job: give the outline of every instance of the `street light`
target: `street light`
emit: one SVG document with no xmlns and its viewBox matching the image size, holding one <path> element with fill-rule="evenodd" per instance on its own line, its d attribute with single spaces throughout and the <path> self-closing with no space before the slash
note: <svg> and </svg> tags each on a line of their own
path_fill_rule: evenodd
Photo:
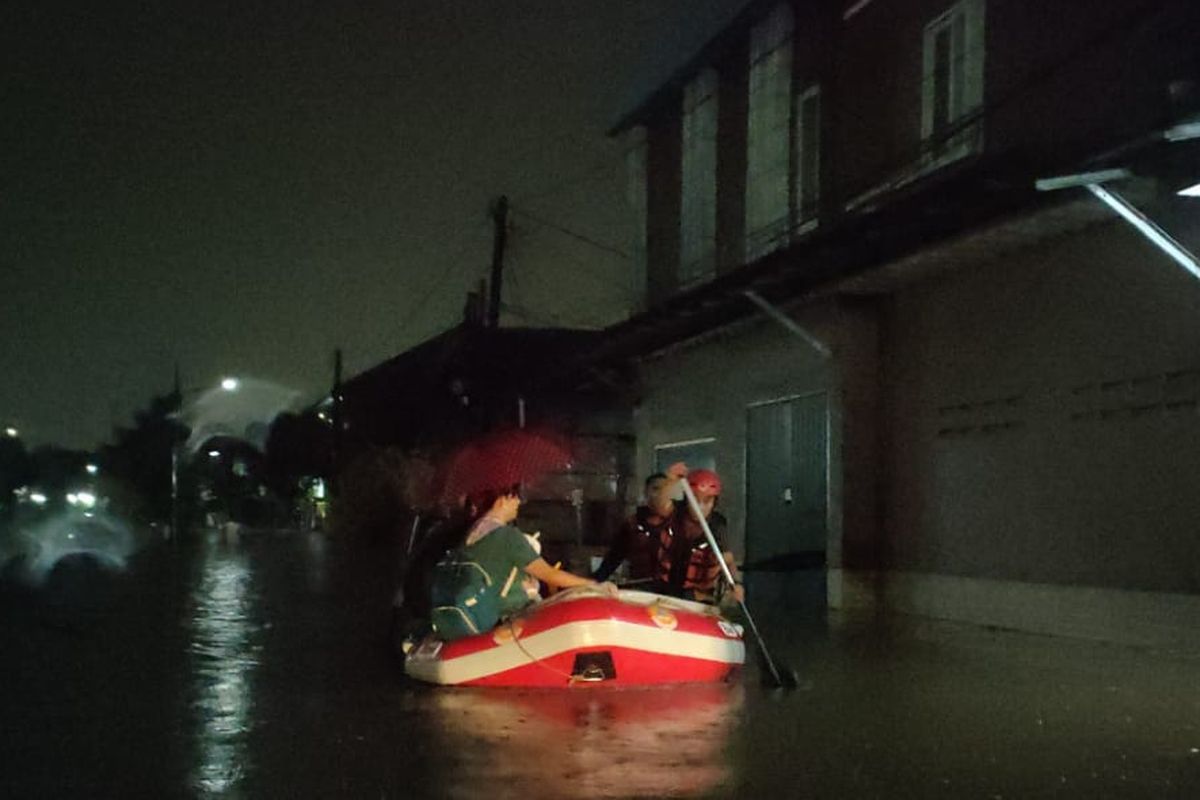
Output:
<svg viewBox="0 0 1200 800">
<path fill-rule="evenodd" d="M 227 377 L 221 380 L 221 387 L 224 391 L 231 392 L 236 391 L 239 387 L 240 383 L 238 379 L 233 377 Z"/>
<path fill-rule="evenodd" d="M 5 428 L 5 434 L 10 438 L 17 438 L 19 435 L 19 431 L 15 427 L 9 426 Z"/>
<path fill-rule="evenodd" d="M 94 476 L 98 474 L 98 466 L 92 463 L 88 463 L 85 467 L 87 474 Z"/>
</svg>

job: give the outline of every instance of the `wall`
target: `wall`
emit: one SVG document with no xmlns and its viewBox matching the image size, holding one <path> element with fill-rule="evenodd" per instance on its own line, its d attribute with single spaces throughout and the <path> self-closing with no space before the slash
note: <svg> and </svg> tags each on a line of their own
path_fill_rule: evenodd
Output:
<svg viewBox="0 0 1200 800">
<path fill-rule="evenodd" d="M 1120 222 L 896 294 L 883 319 L 886 362 L 885 421 L 888 431 L 885 564 L 893 570 L 990 580 L 1200 595 L 1200 492 L 1196 491 L 1200 449 L 1200 284 Z"/>
<path fill-rule="evenodd" d="M 828 303 L 784 310 L 838 354 L 842 368 L 822 358 L 815 350 L 777 323 L 761 316 L 657 354 L 641 363 L 642 398 L 634 414 L 638 441 L 638 479 L 652 471 L 655 445 L 713 436 L 717 439 L 717 465 L 726 489 L 719 506 L 730 522 L 730 543 L 737 557 L 744 553 L 746 426 L 748 404 L 826 390 L 830 397 L 830 506 L 828 560 L 839 565 L 843 556 L 843 536 L 850 544 L 853 566 L 874 565 L 870 554 L 878 540 L 875 489 L 877 483 L 876 412 L 877 338 L 875 316 L 859 307 Z M 842 498 L 854 498 L 843 507 Z"/>
</svg>

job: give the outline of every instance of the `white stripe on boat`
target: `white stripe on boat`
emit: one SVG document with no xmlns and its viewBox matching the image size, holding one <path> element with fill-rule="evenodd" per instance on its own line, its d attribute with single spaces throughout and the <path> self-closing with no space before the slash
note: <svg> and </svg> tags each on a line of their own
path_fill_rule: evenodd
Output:
<svg viewBox="0 0 1200 800">
<path fill-rule="evenodd" d="M 569 651 L 580 649 L 624 648 L 643 651 L 650 655 L 685 657 L 733 665 L 744 663 L 745 651 L 743 640 L 665 629 L 611 619 L 573 621 L 521 639 L 519 645 L 510 640 L 501 645 L 448 660 L 421 657 L 417 649 L 406 658 L 405 669 L 410 676 L 419 680 L 441 684 L 459 684 L 497 674 Z"/>
</svg>

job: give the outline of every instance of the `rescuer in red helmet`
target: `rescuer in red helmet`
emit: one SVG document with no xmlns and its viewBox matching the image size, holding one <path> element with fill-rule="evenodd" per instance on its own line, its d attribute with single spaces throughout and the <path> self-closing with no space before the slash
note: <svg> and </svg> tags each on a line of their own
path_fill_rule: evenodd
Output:
<svg viewBox="0 0 1200 800">
<path fill-rule="evenodd" d="M 671 523 L 660 532 L 656 576 L 656 590 L 660 593 L 703 602 L 714 602 L 722 574 L 717 556 L 712 551 L 699 520 L 685 498 L 683 502 L 677 503 Z M 685 464 L 679 463 L 668 469 L 668 475 L 677 482 L 685 475 L 736 582 L 738 577 L 732 553 L 725 548 L 727 523 L 723 515 L 714 510 L 722 488 L 720 479 L 715 471 L 707 469 L 688 470 Z M 744 600 L 744 591 L 739 581 L 733 588 L 733 597 L 739 601 Z"/>
</svg>

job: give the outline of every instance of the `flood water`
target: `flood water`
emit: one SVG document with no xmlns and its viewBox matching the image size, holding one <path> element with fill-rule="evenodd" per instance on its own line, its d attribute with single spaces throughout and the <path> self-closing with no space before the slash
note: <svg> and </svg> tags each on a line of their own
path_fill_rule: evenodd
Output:
<svg viewBox="0 0 1200 800">
<path fill-rule="evenodd" d="M 1193 656 L 916 620 L 882 623 L 803 615 L 798 623 L 776 607 L 755 609 L 778 659 L 796 669 L 804 685 L 790 694 L 762 689 L 753 666 L 734 685 L 626 691 L 598 688 L 540 691 L 426 689 L 406 682 L 387 646 L 388 603 L 397 568 L 390 554 L 312 535 L 280 532 L 162 544 L 142 550 L 123 573 L 84 563 L 62 564 L 38 590 L 7 585 L 0 589 L 0 797 L 447 797 L 470 798 L 749 797 L 759 798 L 1034 797 L 1194 798 L 1200 795 L 1200 660 Z"/>
</svg>

